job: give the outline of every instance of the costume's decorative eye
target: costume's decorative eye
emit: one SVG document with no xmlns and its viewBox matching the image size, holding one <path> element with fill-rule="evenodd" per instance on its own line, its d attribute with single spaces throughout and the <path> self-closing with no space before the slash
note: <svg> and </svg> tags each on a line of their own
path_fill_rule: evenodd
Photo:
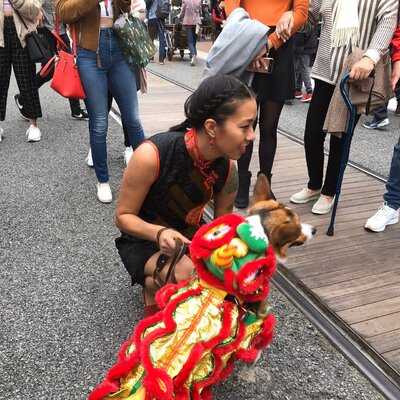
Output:
<svg viewBox="0 0 400 400">
<path fill-rule="evenodd" d="M 230 232 L 232 228 L 229 225 L 223 224 L 216 226 L 211 229 L 205 234 L 204 238 L 208 241 L 213 241 L 218 240 L 222 238 L 228 233 Z"/>
<path fill-rule="evenodd" d="M 236 237 L 236 227 L 246 220 L 242 216 L 235 214 L 229 214 L 218 218 L 209 224 L 203 226 L 197 231 L 192 240 L 190 248 L 190 253 L 193 260 L 210 258 L 213 251 L 225 245 L 230 243 L 232 239 Z"/>
</svg>

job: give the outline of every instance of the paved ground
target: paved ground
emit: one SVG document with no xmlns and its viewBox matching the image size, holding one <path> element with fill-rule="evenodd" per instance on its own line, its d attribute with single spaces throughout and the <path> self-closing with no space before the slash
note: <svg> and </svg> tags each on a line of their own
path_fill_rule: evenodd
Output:
<svg viewBox="0 0 400 400">
<path fill-rule="evenodd" d="M 98 382 L 114 361 L 118 349 L 142 314 L 141 291 L 130 287 L 128 278 L 119 261 L 113 242 L 118 233 L 113 224 L 114 204 L 107 206 L 96 202 L 94 173 L 83 164 L 89 142 L 86 123 L 70 120 L 67 102 L 45 87 L 42 92 L 44 115 L 42 123 L 43 141 L 35 144 L 25 143 L 26 123 L 18 118 L 10 96 L 16 91 L 14 82 L 10 89 L 7 120 L 3 125 L 6 136 L 0 147 L 0 264 L 0 398 L 6 400 L 29 399 L 85 399 L 89 390 Z M 233 400 L 258 399 L 328 400 L 353 399 L 377 400 L 382 398 L 362 376 L 277 292 L 273 290 L 272 301 L 279 320 L 278 333 L 273 345 L 254 370 L 244 372 L 216 390 L 216 398 Z M 117 191 L 123 169 L 123 146 L 121 128 L 110 117 L 109 161 L 113 191 Z M 191 73 L 198 77 L 200 69 L 176 64 L 164 66 L 188 81 Z"/>
</svg>

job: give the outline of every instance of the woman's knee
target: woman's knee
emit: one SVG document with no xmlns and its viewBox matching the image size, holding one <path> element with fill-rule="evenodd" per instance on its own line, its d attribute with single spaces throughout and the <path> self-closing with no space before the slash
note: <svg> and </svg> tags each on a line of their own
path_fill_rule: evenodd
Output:
<svg viewBox="0 0 400 400">
<path fill-rule="evenodd" d="M 185 256 L 181 261 L 177 263 L 175 270 L 175 277 L 177 282 L 180 282 L 189 279 L 193 276 L 195 270 L 193 262 L 191 261 L 189 257 Z"/>
<path fill-rule="evenodd" d="M 96 114 L 98 115 L 91 116 L 90 119 L 90 125 L 91 143 L 94 144 L 104 144 L 106 141 L 107 132 L 108 128 L 108 114 L 107 116 L 102 114 Z"/>
</svg>

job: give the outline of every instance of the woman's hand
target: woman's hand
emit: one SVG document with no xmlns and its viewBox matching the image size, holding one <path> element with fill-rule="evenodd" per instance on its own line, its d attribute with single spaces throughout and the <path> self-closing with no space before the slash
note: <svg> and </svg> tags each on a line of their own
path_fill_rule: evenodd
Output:
<svg viewBox="0 0 400 400">
<path fill-rule="evenodd" d="M 363 80 L 369 77 L 369 76 L 374 69 L 375 65 L 373 61 L 369 58 L 364 56 L 361 60 L 354 64 L 350 72 L 350 78 L 354 80 Z"/>
<path fill-rule="evenodd" d="M 395 62 L 394 62 L 392 66 L 392 75 L 391 79 L 392 89 L 395 90 L 397 84 L 400 78 L 400 60 Z"/>
<path fill-rule="evenodd" d="M 252 70 L 262 70 L 266 69 L 267 65 L 266 66 L 265 58 L 268 54 L 267 49 L 266 47 L 261 50 L 253 61 L 249 66 Z M 272 48 L 272 43 L 268 38 L 268 49 Z"/>
<path fill-rule="evenodd" d="M 178 232 L 172 229 L 165 229 L 159 236 L 159 241 L 158 243 L 161 253 L 166 255 L 171 256 L 174 254 L 176 247 L 176 243 L 175 239 L 180 239 L 183 243 L 188 244 L 190 244 L 190 240 Z"/>
<path fill-rule="evenodd" d="M 293 11 L 286 11 L 281 17 L 278 22 L 276 26 L 276 31 L 277 36 L 285 42 L 291 37 L 294 21 L 294 16 Z"/>
</svg>

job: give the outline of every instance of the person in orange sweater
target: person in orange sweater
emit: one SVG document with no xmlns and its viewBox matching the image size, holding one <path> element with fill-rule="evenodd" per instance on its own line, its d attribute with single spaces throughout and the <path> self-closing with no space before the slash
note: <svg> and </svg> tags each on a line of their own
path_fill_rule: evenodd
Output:
<svg viewBox="0 0 400 400">
<path fill-rule="evenodd" d="M 268 37 L 265 49 L 261 52 L 253 63 L 253 67 L 262 67 L 267 54 L 274 59 L 273 73 L 256 73 L 253 83 L 253 88 L 256 92 L 259 110 L 259 119 L 260 137 L 259 150 L 260 172 L 264 173 L 271 182 L 272 169 L 277 143 L 277 129 L 279 120 L 285 100 L 293 98 L 295 89 L 294 52 L 292 36 L 307 22 L 309 4 L 309 0 L 271 0 L 264 2 L 257 0 L 225 0 L 225 9 L 228 16 L 235 8 L 242 7 L 249 13 L 250 17 L 259 21 L 270 27 L 272 32 Z M 249 191 L 251 176 L 249 169 L 253 148 L 252 144 L 247 147 L 246 154 L 238 161 L 239 177 L 239 190 L 234 205 L 239 208 L 247 208 L 249 201 Z"/>
</svg>

